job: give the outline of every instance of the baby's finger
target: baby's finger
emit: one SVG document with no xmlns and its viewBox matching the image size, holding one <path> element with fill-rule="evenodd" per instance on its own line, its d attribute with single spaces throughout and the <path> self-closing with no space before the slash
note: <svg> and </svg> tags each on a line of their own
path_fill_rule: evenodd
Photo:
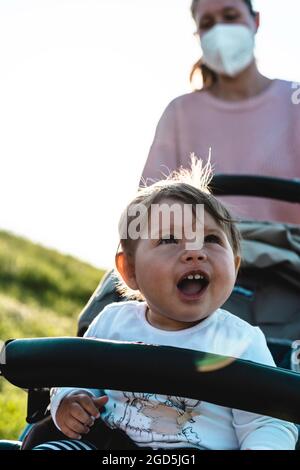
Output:
<svg viewBox="0 0 300 470">
<path fill-rule="evenodd" d="M 102 408 L 104 408 L 104 407 L 108 400 L 108 396 L 103 396 L 96 398 L 92 398 L 93 401 L 98 410 L 101 412 Z"/>
<path fill-rule="evenodd" d="M 90 431 L 90 428 L 87 426 L 81 423 L 77 420 L 71 416 L 66 421 L 65 425 L 66 424 L 69 429 L 79 435 L 86 434 Z"/>
<path fill-rule="evenodd" d="M 83 409 L 91 416 L 95 418 L 97 418 L 100 416 L 98 408 L 95 405 L 91 397 L 87 395 L 79 395 L 77 396 L 76 397 L 76 402 L 80 404 Z"/>
<path fill-rule="evenodd" d="M 71 405 L 70 410 L 70 415 L 81 423 L 87 426 L 92 426 L 94 423 L 94 419 L 90 414 L 85 411 L 81 404 L 75 402 Z"/>
<path fill-rule="evenodd" d="M 65 424 L 61 426 L 61 430 L 65 436 L 66 435 L 68 438 L 72 439 L 76 439 L 80 440 L 82 438 L 81 434 L 75 432 L 71 429 Z"/>
</svg>

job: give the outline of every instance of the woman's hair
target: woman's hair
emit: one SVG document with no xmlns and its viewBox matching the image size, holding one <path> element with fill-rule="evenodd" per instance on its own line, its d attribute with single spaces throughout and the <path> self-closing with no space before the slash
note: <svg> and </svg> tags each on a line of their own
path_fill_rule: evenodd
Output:
<svg viewBox="0 0 300 470">
<path fill-rule="evenodd" d="M 203 62 L 201 57 L 193 66 L 190 73 L 190 82 L 192 83 L 194 77 L 197 72 L 200 72 L 202 76 L 203 87 L 205 88 L 210 87 L 213 83 L 217 81 L 217 74 L 206 65 Z M 253 8 L 252 0 L 242 0 L 247 6 L 251 15 L 254 17 L 257 15 Z M 196 21 L 196 6 L 200 0 L 192 0 L 191 8 L 191 12 L 194 20 Z"/>
<path fill-rule="evenodd" d="M 240 233 L 235 224 L 236 221 L 232 218 L 226 207 L 211 194 L 208 186 L 212 178 L 212 173 L 210 161 L 203 167 L 202 162 L 193 155 L 191 157 L 191 170 L 181 169 L 170 174 L 166 179 L 157 182 L 148 187 L 140 188 L 136 197 L 127 206 L 123 212 L 119 222 L 120 241 L 121 251 L 134 260 L 136 248 L 139 240 L 132 237 L 128 228 L 132 222 L 137 220 L 136 209 L 141 205 L 146 209 L 144 213 L 144 220 L 148 221 L 150 210 L 152 204 L 157 204 L 164 199 L 169 198 L 191 205 L 194 214 L 196 214 L 196 208 L 199 204 L 203 205 L 205 210 L 209 213 L 220 227 L 224 230 L 235 256 L 240 254 Z M 128 295 L 128 291 L 122 284 L 121 293 Z"/>
</svg>

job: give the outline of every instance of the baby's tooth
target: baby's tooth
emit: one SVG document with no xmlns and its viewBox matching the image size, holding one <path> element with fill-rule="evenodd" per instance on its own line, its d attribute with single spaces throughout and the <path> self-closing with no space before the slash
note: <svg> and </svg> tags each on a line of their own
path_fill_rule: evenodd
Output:
<svg viewBox="0 0 300 470">
<path fill-rule="evenodd" d="M 198 280 L 199 278 L 200 280 L 202 276 L 200 274 L 196 274 L 195 273 L 194 278 Z"/>
<path fill-rule="evenodd" d="M 190 280 L 193 280 L 194 278 L 194 276 L 192 275 L 188 275 L 188 277 L 186 277 Z"/>
</svg>

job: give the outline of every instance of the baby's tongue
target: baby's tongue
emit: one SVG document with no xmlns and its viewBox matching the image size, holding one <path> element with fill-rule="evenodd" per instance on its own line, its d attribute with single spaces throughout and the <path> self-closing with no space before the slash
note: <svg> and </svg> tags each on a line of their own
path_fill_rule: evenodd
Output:
<svg viewBox="0 0 300 470">
<path fill-rule="evenodd" d="M 198 281 L 200 280 L 187 280 L 187 279 L 180 282 L 179 287 L 180 290 L 185 294 L 189 295 L 196 294 L 200 292 L 202 288 L 202 286 L 201 282 Z"/>
</svg>

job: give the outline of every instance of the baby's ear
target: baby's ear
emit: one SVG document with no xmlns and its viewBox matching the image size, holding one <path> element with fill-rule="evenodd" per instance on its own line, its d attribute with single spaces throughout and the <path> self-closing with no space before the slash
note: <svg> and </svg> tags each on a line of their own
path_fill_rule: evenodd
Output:
<svg viewBox="0 0 300 470">
<path fill-rule="evenodd" d="M 134 290 L 138 290 L 138 286 L 136 281 L 134 260 L 132 256 L 124 253 L 125 252 L 120 252 L 116 254 L 115 261 L 116 267 L 119 273 L 126 284 L 130 289 Z"/>
</svg>

